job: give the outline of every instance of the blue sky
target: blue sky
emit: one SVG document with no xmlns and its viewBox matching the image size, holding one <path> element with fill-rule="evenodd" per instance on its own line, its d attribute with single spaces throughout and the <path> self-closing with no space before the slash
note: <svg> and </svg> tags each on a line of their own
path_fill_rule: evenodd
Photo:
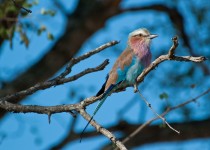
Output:
<svg viewBox="0 0 210 150">
<path fill-rule="evenodd" d="M 110 58 L 110 63 L 105 70 L 96 73 L 90 74 L 74 82 L 52 88 L 38 92 L 24 100 L 21 104 L 32 104 L 50 106 L 61 104 L 69 104 L 77 102 L 77 98 L 69 98 L 69 93 L 74 89 L 81 89 L 75 93 L 79 97 L 85 96 L 88 97 L 94 95 L 103 83 L 106 75 L 109 71 L 119 53 L 126 47 L 127 37 L 128 33 L 137 28 L 142 27 L 147 27 L 152 32 L 160 36 L 152 42 L 151 48 L 153 53 L 153 60 L 159 55 L 167 51 L 171 44 L 171 37 L 177 34 L 167 16 L 157 11 L 154 18 L 154 11 L 146 11 L 144 12 L 126 13 L 111 18 L 106 22 L 105 27 L 100 30 L 84 43 L 77 56 L 81 55 L 111 40 L 120 40 L 119 44 L 104 51 L 80 63 L 74 67 L 71 75 L 76 73 L 88 67 L 93 67 L 100 63 L 106 58 Z M 62 139 L 70 125 L 72 118 L 70 115 L 65 113 L 53 115 L 51 124 L 48 124 L 47 115 L 29 114 L 14 114 L 8 113 L 6 117 L 0 122 L 0 140 L 1 142 L 0 149 L 15 149 L 18 147 L 22 149 L 46 149 Z M 38 36 L 33 31 L 27 31 L 31 41 L 28 49 L 23 45 L 20 44 L 19 36 L 16 34 L 14 40 L 14 48 L 11 50 L 7 41 L 3 46 L 0 58 L 0 78 L 4 80 L 9 81 L 37 61 L 45 54 L 60 35 L 62 34 L 66 19 L 58 9 L 55 17 L 45 17 L 39 14 L 42 8 L 50 9 L 51 8 L 55 9 L 50 0 L 40 1 L 40 4 L 32 8 L 33 13 L 24 21 L 34 20 L 39 24 L 47 26 L 47 28 L 55 37 L 55 41 L 48 41 L 45 34 Z M 157 70 L 151 73 L 139 87 L 142 91 L 143 95 L 151 102 L 155 110 L 161 113 L 161 106 L 166 103 L 160 100 L 159 95 L 164 91 L 168 93 L 170 98 L 172 104 L 176 105 L 197 95 L 203 91 L 208 87 L 209 79 L 204 82 L 196 81 L 200 78 L 204 77 L 198 67 L 196 76 L 184 81 L 188 84 L 195 82 L 199 85 L 194 89 L 189 89 L 177 88 L 175 92 L 162 86 L 158 88 L 160 84 L 159 80 L 167 79 L 169 70 L 175 67 L 179 68 L 175 73 L 180 74 L 185 73 L 185 67 L 191 67 L 192 63 L 183 64 L 179 63 L 169 62 L 160 65 Z M 143 122 L 155 116 L 134 93 L 132 88 L 128 88 L 125 92 L 114 94 L 109 97 L 95 118 L 99 123 L 106 127 L 117 123 L 121 119 L 125 119 L 130 122 L 135 123 Z M 210 140 L 206 139 L 204 140 L 193 140 L 182 142 L 161 143 L 142 146 L 134 149 L 152 150 L 161 149 L 177 149 L 177 144 L 180 149 L 197 149 L 201 147 L 208 149 Z M 89 150 L 96 149 L 110 141 L 106 138 L 101 136 L 89 139 L 84 139 L 82 143 L 75 141 L 66 146 L 64 149 L 85 149 Z M 206 102 L 199 99 L 199 107 L 195 104 L 190 104 L 191 109 L 197 109 L 191 118 L 198 120 L 206 118 L 210 115 L 206 110 Z M 155 0 L 151 1 L 145 0 L 140 2 L 137 0 L 130 1 L 126 0 L 122 3 L 121 7 L 125 8 L 147 4 L 158 3 L 167 3 L 166 1 L 160 0 Z M 168 121 L 178 122 L 184 120 L 183 116 L 179 114 L 179 109 L 167 115 Z M 119 117 L 119 112 L 122 112 L 122 108 L 135 97 L 137 102 L 123 115 Z M 77 120 L 76 132 L 81 132 L 87 122 L 80 116 Z M 71 11 L 75 9 L 76 0 L 67 3 L 67 0 L 62 0 L 67 11 Z M 87 111 L 91 114 L 97 105 L 95 104 L 88 106 Z M 190 16 L 185 10 L 185 8 L 180 2 L 180 7 L 184 14 Z M 178 54 L 187 54 L 187 52 L 180 51 L 182 48 L 177 48 Z M 193 28 L 189 24 L 188 33 Z M 90 125 L 87 130 L 95 130 Z M 170 29 L 166 35 L 164 29 Z M 158 28 L 152 28 L 155 23 Z M 162 50 L 157 52 L 157 47 Z"/>
</svg>

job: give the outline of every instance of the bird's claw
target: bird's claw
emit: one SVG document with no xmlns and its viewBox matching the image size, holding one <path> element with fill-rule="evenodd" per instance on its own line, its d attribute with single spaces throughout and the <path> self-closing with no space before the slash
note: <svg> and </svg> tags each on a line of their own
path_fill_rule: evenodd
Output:
<svg viewBox="0 0 210 150">
<path fill-rule="evenodd" d="M 137 84 L 134 84 L 134 93 L 136 93 L 138 91 Z"/>
</svg>

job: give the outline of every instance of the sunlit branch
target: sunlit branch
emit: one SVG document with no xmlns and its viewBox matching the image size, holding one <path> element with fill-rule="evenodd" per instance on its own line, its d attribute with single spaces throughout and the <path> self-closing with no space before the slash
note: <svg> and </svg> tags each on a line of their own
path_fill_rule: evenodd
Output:
<svg viewBox="0 0 210 150">
<path fill-rule="evenodd" d="M 127 149 L 122 143 L 122 142 L 117 139 L 114 135 L 115 134 L 113 134 L 108 130 L 99 125 L 96 121 L 92 120 L 90 123 L 92 126 L 96 128 L 98 132 L 102 133 L 104 135 L 109 139 L 110 139 L 110 141 L 116 145 L 120 150 L 127 150 Z M 82 108 L 79 112 L 83 118 L 85 118 L 88 122 L 91 118 L 90 115 L 83 109 Z"/>
</svg>

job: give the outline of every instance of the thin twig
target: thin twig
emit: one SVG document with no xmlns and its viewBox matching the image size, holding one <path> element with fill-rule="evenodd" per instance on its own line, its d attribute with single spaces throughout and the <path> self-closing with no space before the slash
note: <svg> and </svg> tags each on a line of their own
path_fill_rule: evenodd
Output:
<svg viewBox="0 0 210 150">
<path fill-rule="evenodd" d="M 159 117 L 163 122 L 164 123 L 171 129 L 177 133 L 180 134 L 180 131 L 179 131 L 175 129 L 167 122 L 165 118 L 160 115 L 153 109 L 151 105 L 146 99 L 140 92 L 137 88 L 137 91 L 140 96 L 146 104 L 152 111 L 155 115 Z"/>
<path fill-rule="evenodd" d="M 194 102 L 201 97 L 209 93 L 210 92 L 210 88 L 208 89 L 204 92 L 192 99 L 186 101 L 180 104 L 173 107 L 171 107 L 167 108 L 165 112 L 163 112 L 160 116 L 164 117 L 166 115 L 170 112 L 177 109 L 182 107 L 192 102 Z M 124 144 L 129 141 L 129 140 L 133 138 L 147 126 L 151 124 L 154 121 L 160 119 L 159 117 L 154 117 L 156 118 L 153 118 L 148 121 L 140 126 L 128 136 L 122 141 Z"/>
<path fill-rule="evenodd" d="M 54 80 L 60 79 L 63 78 L 71 72 L 71 68 L 78 63 L 83 60 L 88 58 L 97 53 L 98 53 L 107 48 L 115 45 L 119 43 L 118 41 L 112 41 L 110 42 L 109 42 L 105 44 L 104 44 L 99 47 L 84 54 L 83 55 L 76 58 L 72 58 L 68 64 L 67 63 L 66 68 L 58 77 L 57 76 Z"/>
<path fill-rule="evenodd" d="M 86 53 L 83 55 L 76 58 L 74 58 L 68 63 L 66 68 L 63 73 L 51 80 L 35 84 L 35 85 L 25 90 L 23 90 L 14 94 L 10 94 L 4 97 L 0 98 L 0 101 L 11 101 L 17 99 L 19 99 L 32 94 L 39 90 L 43 90 L 50 87 L 60 85 L 69 82 L 73 81 L 89 73 L 95 72 L 98 71 L 103 70 L 106 65 L 108 65 L 108 59 L 106 59 L 103 63 L 98 66 L 94 68 L 89 68 L 71 77 L 65 78 L 64 77 L 71 72 L 71 70 L 72 66 L 78 63 L 83 60 L 88 58 L 93 55 L 109 47 L 117 44 L 118 43 L 120 42 L 116 41 L 111 41 L 91 51 Z"/>
<path fill-rule="evenodd" d="M 172 59 L 174 55 L 175 51 L 178 46 L 178 38 L 179 37 L 175 36 L 172 38 L 173 44 L 168 53 L 169 58 L 171 58 Z"/>
</svg>

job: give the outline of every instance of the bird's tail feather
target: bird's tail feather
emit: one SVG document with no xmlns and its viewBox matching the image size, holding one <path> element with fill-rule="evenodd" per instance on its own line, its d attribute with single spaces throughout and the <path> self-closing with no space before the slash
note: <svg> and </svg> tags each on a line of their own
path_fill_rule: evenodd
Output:
<svg viewBox="0 0 210 150">
<path fill-rule="evenodd" d="M 100 101 L 93 113 L 93 114 L 88 122 L 80 135 L 80 143 L 81 143 L 83 135 L 86 129 L 90 123 L 93 119 L 93 118 L 96 114 L 102 105 L 105 101 L 108 95 L 106 96 L 104 98 L 104 95 L 101 101 L 100 99 Z"/>
<path fill-rule="evenodd" d="M 95 115 L 93 115 L 86 125 L 81 134 L 80 135 L 80 143 L 81 143 L 83 136 L 84 132 L 92 120 L 94 116 Z"/>
<path fill-rule="evenodd" d="M 104 83 L 101 88 L 96 95 L 97 96 L 98 96 L 104 93 L 106 84 L 109 77 L 109 74 L 107 74 L 106 79 Z"/>
<path fill-rule="evenodd" d="M 105 101 L 107 97 L 108 97 L 110 93 L 117 85 L 121 83 L 122 82 L 116 84 L 112 84 L 104 93 L 101 100 L 100 101 L 93 113 L 93 114 L 88 122 L 80 135 L 80 143 L 82 140 L 82 138 L 85 131 L 88 126 L 93 119 L 93 118 L 96 114 Z"/>
</svg>

